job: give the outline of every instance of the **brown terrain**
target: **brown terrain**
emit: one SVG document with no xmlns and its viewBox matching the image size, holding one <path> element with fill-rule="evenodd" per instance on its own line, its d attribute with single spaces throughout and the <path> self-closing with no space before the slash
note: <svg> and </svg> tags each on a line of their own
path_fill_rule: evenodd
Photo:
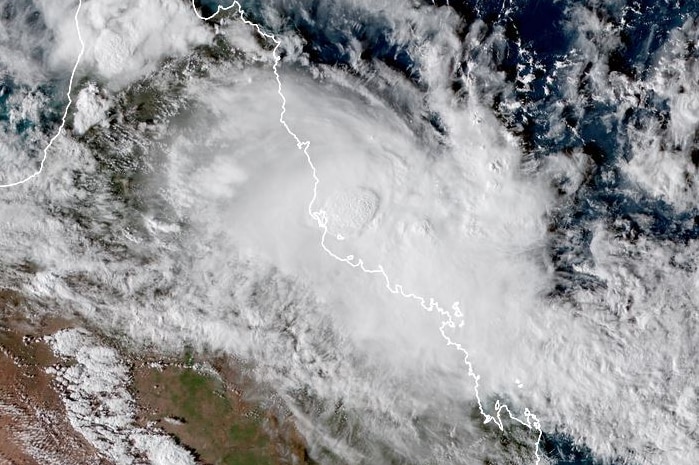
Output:
<svg viewBox="0 0 699 465">
<path fill-rule="evenodd" d="M 303 440 L 296 430 L 292 418 L 273 395 L 244 375 L 236 364 L 228 359 L 209 357 L 195 357 L 188 355 L 182 360 L 163 361 L 154 355 L 128 357 L 122 354 L 132 368 L 132 392 L 137 403 L 140 426 L 152 425 L 165 431 L 193 453 L 201 464 L 222 465 L 255 465 L 310 464 Z M 0 293 L 0 465 L 110 464 L 70 425 L 54 378 L 45 372 L 47 368 L 65 362 L 56 358 L 42 338 L 64 328 L 81 326 L 79 322 L 47 318 L 31 322 L 22 316 L 21 300 L 13 294 Z"/>
<path fill-rule="evenodd" d="M 186 356 L 184 361 L 165 363 L 141 362 L 133 371 L 135 397 L 139 405 L 142 425 L 155 422 L 158 427 L 178 438 L 180 443 L 195 453 L 201 462 L 206 464 L 239 465 L 310 464 L 303 440 L 296 430 L 290 414 L 279 404 L 265 400 L 275 397 L 270 393 L 263 396 L 264 389 L 245 377 L 230 362 L 218 358 L 206 366 L 217 368 L 212 372 L 194 368 L 200 366 L 191 356 Z"/>
<path fill-rule="evenodd" d="M 53 379 L 44 370 L 57 362 L 48 346 L 40 339 L 42 335 L 25 321 L 14 319 L 9 326 L 0 326 L 0 464 L 42 465 L 58 463 L 83 464 L 107 464 L 83 438 L 73 430 L 66 417 L 64 407 L 58 393 L 54 388 Z M 46 323 L 46 332 L 52 332 L 64 326 L 58 320 Z"/>
</svg>

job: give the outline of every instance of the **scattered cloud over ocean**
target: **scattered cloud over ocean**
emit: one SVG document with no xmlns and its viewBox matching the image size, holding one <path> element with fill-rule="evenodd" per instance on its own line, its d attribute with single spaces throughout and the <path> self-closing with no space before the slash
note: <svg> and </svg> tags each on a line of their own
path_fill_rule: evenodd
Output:
<svg viewBox="0 0 699 465">
<path fill-rule="evenodd" d="M 42 178 L 15 191 L 0 193 L 5 224 L 0 231 L 6 281 L 38 300 L 72 310 L 105 327 L 127 333 L 138 343 L 175 351 L 186 343 L 255 361 L 257 376 L 273 384 L 298 416 L 303 431 L 319 445 L 335 444 L 348 461 L 377 460 L 387 444 L 398 456 L 466 463 L 487 453 L 470 447 L 486 435 L 473 411 L 474 393 L 459 354 L 446 347 L 438 332 L 439 316 L 386 291 L 383 280 L 335 261 L 319 247 L 320 232 L 306 212 L 314 184 L 307 161 L 279 122 L 280 103 L 270 53 L 246 26 L 234 21 L 221 29 L 236 52 L 229 61 L 210 65 L 205 76 L 157 74 L 159 59 L 191 54 L 195 45 L 210 44 L 214 31 L 196 19 L 187 1 L 85 1 L 81 24 L 89 46 L 80 73 L 105 84 L 101 91 L 92 82 L 78 90 L 73 134 L 61 138 Z M 488 104 L 506 84 L 485 62 L 474 62 L 456 97 L 452 87 L 456 64 L 480 45 L 486 30 L 482 22 L 458 33 L 459 18 L 447 8 L 412 8 L 410 3 L 337 2 L 310 13 L 305 2 L 277 2 L 250 11 L 281 32 L 286 56 L 280 67 L 289 125 L 309 146 L 320 180 L 316 208 L 327 208 L 343 238 L 329 237 L 328 246 L 340 256 L 360 256 L 370 268 L 379 265 L 408 291 L 435 298 L 446 308 L 459 301 L 464 325 L 448 333 L 470 351 L 487 409 L 502 398 L 516 413 L 529 406 L 550 432 L 557 429 L 582 439 L 601 457 L 622 457 L 642 463 L 692 463 L 697 389 L 690 383 L 696 361 L 693 311 L 697 297 L 694 243 L 676 245 L 644 238 L 631 245 L 600 221 L 590 232 L 590 262 L 575 264 L 575 270 L 604 284 L 553 298 L 554 269 L 548 248 L 551 212 L 570 206 L 550 180 L 565 178 L 571 195 L 587 178 L 591 162 L 580 149 L 533 163 Z M 633 157 L 619 164 L 648 193 L 686 209 L 692 197 L 681 182 L 693 170 L 688 161 L 658 150 L 658 127 L 648 126 L 631 137 Z M 153 80 L 182 79 L 183 95 L 169 96 L 184 110 L 174 122 L 130 126 L 126 119 L 104 120 L 106 108 L 118 112 L 119 91 L 154 71 Z M 610 79 L 603 58 L 619 41 L 611 32 L 596 41 L 579 38 L 576 52 L 597 63 L 588 73 L 596 96 L 623 101 L 635 90 L 620 75 Z M 49 62 L 57 70 L 75 60 L 76 41 L 71 9 L 45 0 L 41 12 L 57 40 Z M 675 117 L 668 136 L 687 151 L 695 127 L 693 94 L 657 75 L 648 81 L 667 92 Z M 306 46 L 311 39 L 283 22 L 292 10 L 314 28 L 340 39 L 333 53 L 346 58 L 352 71 L 318 62 Z M 414 60 L 414 76 L 389 59 L 362 59 L 369 45 L 355 37 L 358 27 L 366 37 L 384 30 L 395 57 L 404 49 Z M 104 154 L 143 158 L 136 168 L 90 152 L 82 138 L 90 127 L 118 134 Z M 572 59 L 557 68 L 557 79 L 572 82 L 563 92 L 575 105 L 583 105 L 575 92 L 582 64 Z M 358 431 L 334 431 L 330 425 L 338 403 L 355 416 Z M 600 19 L 574 9 L 570 15 L 595 35 L 609 30 Z M 508 433 L 531 445 L 534 436 L 508 423 Z M 31 113 L 39 103 L 25 98 L 13 111 Z M 124 198 L 114 195 L 112 170 L 119 171 Z M 473 83 L 481 78 L 493 84 L 487 96 Z M 566 130 L 553 112 L 551 132 Z M 669 60 L 675 50 L 669 46 L 659 54 Z M 693 74 L 680 69 L 678 83 Z M 686 24 L 675 34 L 691 34 Z M 654 177 L 659 165 L 666 178 Z M 359 11 L 361 22 L 347 19 Z"/>
</svg>

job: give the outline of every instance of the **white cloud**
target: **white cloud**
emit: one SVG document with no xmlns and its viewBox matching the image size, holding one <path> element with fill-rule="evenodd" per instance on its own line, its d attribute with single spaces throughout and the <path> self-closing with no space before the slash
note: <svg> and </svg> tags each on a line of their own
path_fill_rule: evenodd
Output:
<svg viewBox="0 0 699 465">
<path fill-rule="evenodd" d="M 74 133 L 80 136 L 93 126 L 97 124 L 107 125 L 106 116 L 111 104 L 108 99 L 100 95 L 99 89 L 94 83 L 90 83 L 79 92 L 75 102 L 75 111 L 73 125 Z"/>
<path fill-rule="evenodd" d="M 44 67 L 46 56 L 46 49 L 51 46 L 51 32 L 45 28 L 41 18 L 37 18 L 35 6 L 31 1 L 4 0 L 0 2 L 0 8 L 4 15 L 0 21 L 0 74 L 9 74 L 15 82 L 25 83 L 33 87 L 47 78 Z"/>
<path fill-rule="evenodd" d="M 134 399 L 127 388 L 130 380 L 128 368 L 114 349 L 101 344 L 88 332 L 77 329 L 66 329 L 58 332 L 47 338 L 57 356 L 72 362 L 67 366 L 50 367 L 47 372 L 56 376 L 56 380 L 63 390 L 62 395 L 70 424 L 97 450 L 116 465 L 128 465 L 142 462 L 138 457 L 145 454 L 152 465 L 194 465 L 195 461 L 189 452 L 175 443 L 173 439 L 161 433 L 136 426 L 136 415 Z"/>
<path fill-rule="evenodd" d="M 285 69 L 282 80 L 288 104 L 287 120 L 302 140 L 312 140 L 310 152 L 321 180 L 317 207 L 334 203 L 348 192 L 372 193 L 360 196 L 370 211 L 360 212 L 359 225 L 350 222 L 349 240 L 328 243 L 337 254 L 361 256 L 371 268 L 381 263 L 391 277 L 410 291 L 437 297 L 446 308 L 459 299 L 465 315 L 465 326 L 453 335 L 471 351 L 477 372 L 483 375 L 484 392 L 492 394 L 514 389 L 516 377 L 530 382 L 529 363 L 523 363 L 531 353 L 516 342 L 531 336 L 533 315 L 539 309 L 538 294 L 545 279 L 535 260 L 544 234 L 544 215 L 550 200 L 547 190 L 518 178 L 519 152 L 484 109 L 473 105 L 464 110 L 442 108 L 453 138 L 449 147 L 438 148 L 415 137 L 402 120 L 377 100 L 372 105 L 348 88 L 325 81 L 325 86 Z M 319 246 L 319 231 L 305 212 L 314 188 L 310 168 L 278 121 L 280 102 L 272 75 L 251 68 L 231 75 L 225 68 L 208 82 L 192 82 L 192 95 L 207 106 L 192 122 L 187 141 L 179 137 L 173 146 L 165 185 L 183 218 L 192 218 L 200 245 L 235 257 L 237 248 L 247 260 L 266 259 L 286 273 L 310 282 L 338 329 L 361 356 L 380 368 L 382 378 L 333 378 L 334 387 L 317 378 L 312 387 L 333 397 L 356 391 L 345 403 L 360 410 L 364 402 L 402 418 L 413 408 L 427 415 L 428 408 L 475 400 L 458 353 L 447 348 L 438 331 L 440 319 L 413 302 L 388 294 L 380 278 L 364 274 L 328 257 Z M 226 157 L 248 173 L 231 200 L 217 176 L 200 177 L 200 173 L 214 171 Z M 223 334 L 224 323 L 211 323 L 203 333 L 217 336 L 209 343 L 241 347 L 241 336 Z M 406 388 L 403 399 L 381 405 L 384 396 L 396 395 L 391 383 L 401 383 L 407 378 L 420 379 L 425 391 Z M 220 271 L 222 258 L 209 262 L 203 260 L 196 266 L 206 275 Z M 210 200 L 217 182 L 223 191 L 218 203 Z M 342 348 L 323 346 L 325 350 L 345 356 Z M 297 357 L 317 358 L 314 349 Z M 402 442 L 404 430 L 389 435 Z M 458 421 L 458 409 L 444 421 Z M 182 327 L 193 325 L 184 313 Z M 353 205 L 340 205 L 341 209 L 356 211 Z M 382 400 L 368 400 L 370 391 Z"/>
<path fill-rule="evenodd" d="M 642 463 L 692 463 L 698 451 L 687 446 L 691 432 L 662 413 L 668 404 L 685 405 L 693 393 L 675 389 L 666 397 L 661 388 L 668 360 L 689 343 L 686 338 L 664 351 L 658 347 L 659 332 L 651 331 L 637 344 L 626 322 L 604 317 L 608 308 L 623 308 L 631 295 L 639 312 L 651 312 L 665 290 L 645 286 L 655 271 L 668 269 L 662 246 L 647 244 L 652 254 L 624 258 L 624 262 L 642 259 L 643 279 L 633 277 L 635 266 L 625 265 L 608 272 L 609 258 L 625 245 L 611 241 L 603 230 L 595 232 L 594 250 L 596 267 L 584 271 L 597 275 L 610 286 L 608 294 L 578 294 L 582 311 L 543 299 L 552 278 L 545 266 L 546 214 L 554 202 L 547 186 L 550 181 L 521 171 L 521 154 L 489 112 L 472 101 L 465 107 L 452 107 L 436 87 L 430 96 L 449 131 L 448 145 L 437 147 L 415 136 L 405 123 L 377 100 L 364 99 L 360 82 L 345 78 L 334 84 L 330 72 L 321 83 L 284 69 L 282 76 L 287 105 L 286 119 L 302 140 L 312 140 L 310 151 L 320 178 L 318 206 L 355 189 L 369 189 L 377 195 L 376 212 L 352 240 L 327 242 L 338 255 L 362 257 L 371 268 L 379 264 L 407 290 L 438 298 L 445 305 L 460 300 L 465 326 L 453 334 L 470 351 L 487 400 L 502 396 L 533 409 L 550 429 L 559 424 L 576 437 L 584 439 L 596 453 L 609 457 L 626 454 L 627 446 L 640 453 L 633 456 Z M 184 211 L 197 211 L 198 240 L 212 249 L 223 250 L 222 242 L 238 244 L 246 258 L 262 256 L 286 272 L 309 282 L 355 351 L 379 366 L 381 382 L 365 371 L 360 379 L 333 377 L 334 389 L 313 378 L 314 387 L 329 396 L 342 396 L 348 406 L 371 409 L 380 435 L 399 449 L 410 428 L 386 431 L 379 419 L 384 414 L 404 419 L 413 414 L 473 400 L 458 358 L 446 348 L 436 332 L 439 318 L 387 293 L 381 280 L 336 262 L 318 250 L 318 232 L 304 212 L 314 184 L 302 153 L 296 150 L 276 122 L 279 106 L 272 77 L 249 69 L 228 79 L 224 72 L 207 84 L 192 86 L 194 94 L 216 118 L 197 125 L 199 137 L 177 146 L 181 157 L 203 164 L 227 155 L 246 168 L 247 181 L 238 186 L 236 201 L 214 205 L 189 196 Z M 557 158 L 546 169 L 569 177 L 574 188 L 584 177 L 584 162 L 577 153 L 569 159 Z M 170 174 L 186 186 L 191 177 L 174 167 Z M 198 265 L 211 274 L 222 265 L 219 260 Z M 341 394 L 370 392 L 381 398 L 375 403 L 359 393 L 349 399 Z M 445 423 L 463 418 L 458 409 L 442 416 Z M 407 375 L 421 390 L 400 384 Z M 678 386 L 689 379 L 677 374 Z M 227 338 L 221 333 L 216 343 L 224 344 Z M 324 347 L 342 355 L 341 348 Z"/>
<path fill-rule="evenodd" d="M 339 399 L 360 417 L 362 431 L 406 454 L 431 458 L 443 451 L 445 436 L 451 439 L 450 462 L 472 463 L 466 443 L 484 433 L 466 419 L 474 401 L 459 356 L 446 348 L 437 331 L 438 317 L 386 292 L 381 281 L 330 259 L 318 246 L 318 232 L 306 211 L 314 183 L 305 160 L 278 122 L 280 104 L 267 55 L 259 49 L 240 25 L 230 37 L 243 38 L 249 59 L 211 70 L 210 81 L 189 80 L 189 94 L 202 104 L 194 120 L 179 122 L 163 163 L 149 180 L 151 192 L 164 192 L 179 216 L 170 223 L 155 204 L 145 216 L 147 232 L 124 232 L 124 241 L 111 229 L 109 238 L 134 254 L 124 258 L 77 234 L 69 221 L 46 217 L 44 200 L 67 204 L 75 194 L 95 202 L 89 211 L 99 226 L 113 220 L 113 206 L 103 197 L 72 188 L 69 172 L 91 159 L 79 150 L 61 151 L 38 184 L 42 191 L 35 200 L 20 191 L 4 194 L 3 217 L 14 218 L 12 226 L 0 230 L 8 262 L 42 264 L 23 289 L 34 297 L 66 301 L 92 320 L 130 332 L 136 339 L 175 349 L 186 341 L 255 361 L 256 374 L 272 383 L 286 400 L 303 387 L 332 403 Z M 694 326 L 683 326 L 697 299 L 695 271 L 680 271 L 671 262 L 680 258 L 689 270 L 698 250 L 648 242 L 633 249 L 601 228 L 593 233 L 594 264 L 585 269 L 607 283 L 605 291 L 581 292 L 569 306 L 544 300 L 539 292 L 550 284 L 544 258 L 545 216 L 553 202 L 545 180 L 521 171 L 521 154 L 489 112 L 471 98 L 467 106 L 456 106 L 449 97 L 446 58 L 459 52 L 448 47 L 432 50 L 425 44 L 426 62 L 444 64 L 431 70 L 429 104 L 439 111 L 450 134 L 441 146 L 416 135 L 401 116 L 364 87 L 380 82 L 406 106 L 419 105 L 421 96 L 381 66 L 368 84 L 332 70 L 320 70 L 316 81 L 283 65 L 281 71 L 288 106 L 287 121 L 303 140 L 309 139 L 320 179 L 318 206 L 346 193 L 371 191 L 371 213 L 361 214 L 348 240 L 327 242 L 336 253 L 362 256 L 370 267 L 379 264 L 409 290 L 438 297 L 445 306 L 460 300 L 465 326 L 452 334 L 470 350 L 487 402 L 502 395 L 518 406 L 529 405 L 549 429 L 559 424 L 603 455 L 626 454 L 626 447 L 647 455 L 634 457 L 639 463 L 696 463 L 693 435 L 696 391 L 691 385 L 698 356 L 685 348 L 696 346 Z M 321 437 L 356 461 L 362 452 L 343 446 L 311 415 L 331 417 L 334 409 L 317 405 L 311 414 L 291 402 L 305 433 Z M 145 72 L 156 53 L 128 42 L 93 33 L 135 61 L 131 73 Z M 582 182 L 585 161 L 576 153 L 570 158 L 557 157 L 546 169 L 570 176 L 573 187 Z M 119 9 L 110 3 L 93 13 L 93 30 L 101 24 L 118 36 L 126 26 L 119 20 L 99 22 Z M 649 157 L 637 167 L 648 182 L 655 158 Z M 74 277 L 85 275 L 98 284 L 74 285 Z M 580 46 L 592 59 L 600 54 L 589 42 Z M 592 17 L 585 26 L 593 32 L 605 29 Z M 92 66 L 110 69 L 92 50 Z M 454 38 L 447 31 L 437 42 L 448 46 Z M 597 80 L 599 94 L 614 95 Z M 685 116 L 678 135 L 692 122 Z M 604 76 L 603 62 L 592 77 Z M 423 433 L 439 440 L 417 440 Z"/>
<path fill-rule="evenodd" d="M 213 37 L 207 26 L 196 18 L 187 2 L 172 0 L 84 0 L 79 19 L 81 34 L 87 45 L 80 72 L 93 71 L 106 80 L 111 88 L 118 88 L 155 69 L 160 59 L 169 56 L 181 55 L 189 52 L 193 46 L 208 42 Z M 63 67 L 74 62 L 80 47 L 73 18 L 78 4 L 74 0 L 70 7 L 50 0 L 40 0 L 39 4 L 48 24 L 57 34 L 57 46 L 52 58 L 54 65 Z"/>
</svg>

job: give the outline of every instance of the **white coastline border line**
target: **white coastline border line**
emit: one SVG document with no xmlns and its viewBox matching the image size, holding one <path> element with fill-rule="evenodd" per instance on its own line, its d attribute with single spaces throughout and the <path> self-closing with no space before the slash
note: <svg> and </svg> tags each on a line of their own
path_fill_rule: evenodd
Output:
<svg viewBox="0 0 699 465">
<path fill-rule="evenodd" d="M 468 374 L 474 381 L 474 389 L 480 414 L 484 417 L 484 424 L 493 421 L 501 431 L 505 431 L 501 414 L 504 410 L 511 420 L 523 426 L 537 431 L 537 439 L 534 445 L 535 451 L 535 465 L 539 464 L 541 459 L 540 444 L 543 434 L 539 420 L 528 408 L 524 408 L 524 419 L 515 416 L 507 405 L 497 400 L 494 405 L 494 415 L 485 412 L 480 398 L 479 387 L 480 376 L 475 373 L 467 351 L 461 344 L 452 340 L 446 333 L 446 328 L 454 328 L 455 324 L 451 312 L 442 308 L 434 298 L 427 299 L 414 293 L 406 292 L 400 284 L 392 284 L 390 278 L 381 265 L 374 269 L 366 267 L 362 259 L 356 259 L 351 255 L 344 258 L 339 256 L 327 247 L 326 238 L 329 232 L 327 213 L 321 209 L 314 211 L 320 180 L 315 166 L 309 153 L 310 141 L 302 141 L 291 129 L 284 118 L 286 111 L 286 99 L 283 93 L 280 75 L 278 69 L 281 59 L 277 51 L 281 45 L 281 41 L 273 34 L 263 31 L 260 25 L 247 19 L 241 4 L 236 0 L 226 7 L 219 5 L 214 13 L 207 17 L 201 15 L 196 7 L 195 0 L 192 0 L 192 8 L 199 19 L 206 21 L 213 19 L 220 13 L 237 7 L 241 21 L 254 28 L 259 35 L 274 42 L 275 46 L 273 52 L 274 63 L 272 69 L 277 82 L 277 92 L 282 102 L 279 122 L 296 143 L 298 149 L 303 151 L 312 172 L 314 183 L 312 197 L 308 205 L 308 213 L 322 231 L 320 244 L 324 251 L 333 258 L 354 268 L 358 268 L 366 274 L 379 274 L 385 282 L 385 286 L 389 292 L 418 302 L 423 309 L 429 312 L 436 311 L 445 318 L 439 328 L 440 333 L 448 346 L 454 348 L 464 355 L 464 363 L 468 369 Z M 457 301 L 452 306 L 456 315 L 460 314 Z"/>
<path fill-rule="evenodd" d="M 42 172 L 47 159 L 49 150 L 64 130 L 69 110 L 73 102 L 71 96 L 76 72 L 85 51 L 85 43 L 82 37 L 79 22 L 79 14 L 82 7 L 82 0 L 80 0 L 74 16 L 74 20 L 77 33 L 81 48 L 71 73 L 68 89 L 66 94 L 68 101 L 63 114 L 60 126 L 43 150 L 43 155 L 38 170 L 32 174 L 18 181 L 4 184 L 0 184 L 0 188 L 8 188 L 17 186 L 25 183 L 39 176 Z"/>
<path fill-rule="evenodd" d="M 329 256 L 354 268 L 358 268 L 366 274 L 379 274 L 385 282 L 386 289 L 393 294 L 418 302 L 423 309 L 429 312 L 436 311 L 445 318 L 439 328 L 440 334 L 449 346 L 463 354 L 465 365 L 468 369 L 468 374 L 474 381 L 474 389 L 480 413 L 486 424 L 493 421 L 502 432 L 504 427 L 501 415 L 504 410 L 511 420 L 538 432 L 537 440 L 534 445 L 536 464 L 540 464 L 541 456 L 539 448 L 543 433 L 538 419 L 528 408 L 524 408 L 524 419 L 515 416 L 506 404 L 496 401 L 494 407 L 494 415 L 485 412 L 479 393 L 479 384 L 480 376 L 475 373 L 467 351 L 461 344 L 452 340 L 446 333 L 446 328 L 454 328 L 455 324 L 451 312 L 445 309 L 433 298 L 426 299 L 414 293 L 406 292 L 400 284 L 393 284 L 381 265 L 374 269 L 366 267 L 362 259 L 356 259 L 351 255 L 344 258 L 337 255 L 325 245 L 328 232 L 328 218 L 326 212 L 322 209 L 314 211 L 320 180 L 315 166 L 309 153 L 310 141 L 301 141 L 284 119 L 286 111 L 286 99 L 283 93 L 280 75 L 278 69 L 281 59 L 277 52 L 282 42 L 272 34 L 264 31 L 260 25 L 246 19 L 242 5 L 236 0 L 226 7 L 218 5 L 216 12 L 207 17 L 201 15 L 196 7 L 195 0 L 192 0 L 192 8 L 199 19 L 206 21 L 213 19 L 222 12 L 237 8 L 241 21 L 247 25 L 253 27 L 259 35 L 276 43 L 273 52 L 274 63 L 272 69 L 277 82 L 277 92 L 282 102 L 279 122 L 295 141 L 298 149 L 303 152 L 311 169 L 314 182 L 313 195 L 308 205 L 308 213 L 322 231 L 320 245 Z M 76 29 L 81 48 L 71 73 L 67 95 L 68 101 L 63 114 L 60 126 L 43 151 L 43 156 L 38 170 L 21 180 L 4 184 L 0 184 L 0 188 L 9 188 L 23 184 L 39 176 L 42 172 L 50 149 L 64 130 L 69 110 L 73 102 L 71 96 L 76 72 L 84 54 L 85 44 L 80 31 L 79 15 L 83 2 L 79 0 L 74 19 Z M 452 307 L 459 316 L 458 301 Z"/>
</svg>

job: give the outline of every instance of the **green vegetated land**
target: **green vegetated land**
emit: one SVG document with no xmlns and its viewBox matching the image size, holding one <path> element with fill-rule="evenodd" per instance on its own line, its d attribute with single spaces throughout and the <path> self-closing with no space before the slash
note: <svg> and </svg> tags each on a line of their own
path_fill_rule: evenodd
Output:
<svg viewBox="0 0 699 465">
<path fill-rule="evenodd" d="M 135 385 L 139 402 L 146 410 L 146 420 L 158 421 L 158 425 L 178 438 L 181 443 L 197 453 L 202 462 L 218 465 L 271 465 L 279 463 L 275 448 L 264 428 L 264 418 L 238 399 L 234 392 L 227 390 L 223 382 L 209 375 L 200 373 L 191 367 L 170 366 L 163 368 L 143 367 L 135 371 Z"/>
</svg>

